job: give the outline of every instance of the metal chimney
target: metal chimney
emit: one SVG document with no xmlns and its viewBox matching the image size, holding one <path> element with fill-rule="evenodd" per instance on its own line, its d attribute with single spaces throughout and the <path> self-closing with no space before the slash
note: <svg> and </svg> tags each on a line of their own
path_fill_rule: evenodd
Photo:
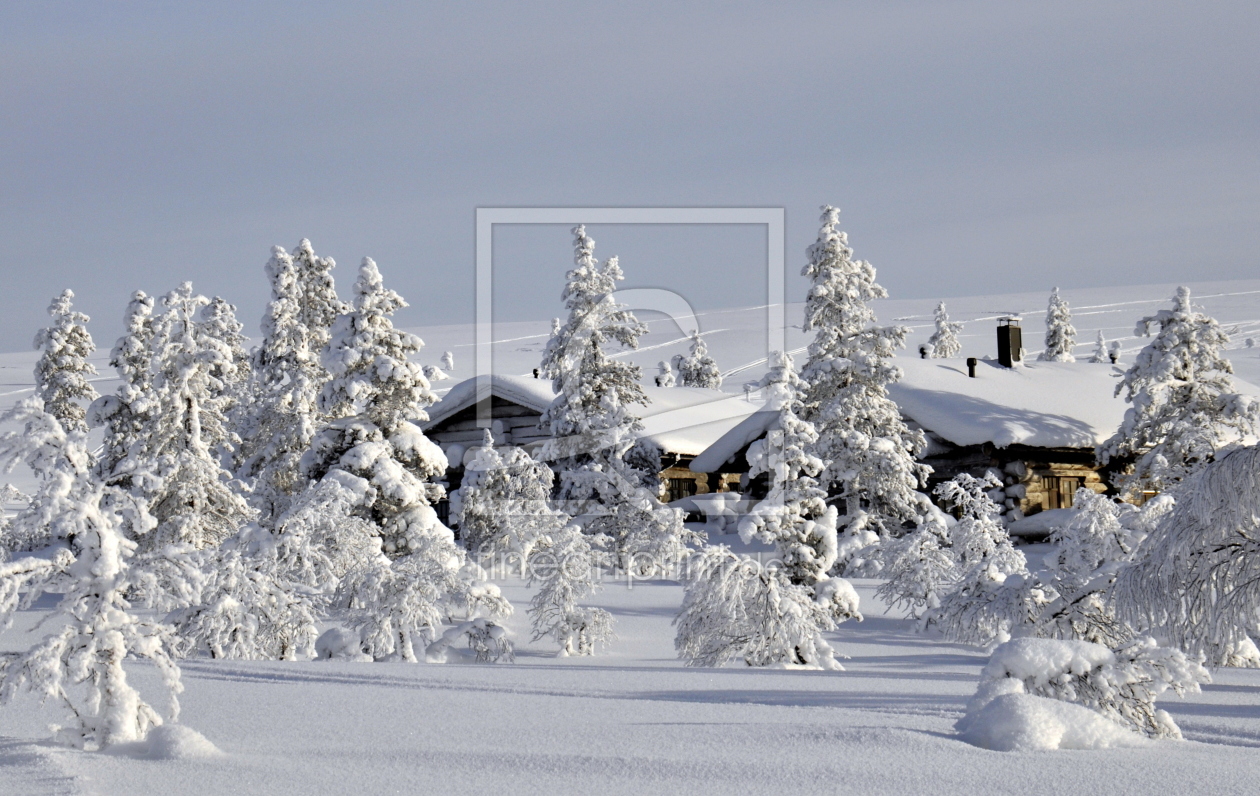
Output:
<svg viewBox="0 0 1260 796">
<path fill-rule="evenodd" d="M 1023 352 L 1021 322 L 1020 317 L 999 317 L 997 331 L 998 357 L 1000 363 L 1005 367 L 1010 368 L 1016 363 L 1021 361 Z"/>
</svg>

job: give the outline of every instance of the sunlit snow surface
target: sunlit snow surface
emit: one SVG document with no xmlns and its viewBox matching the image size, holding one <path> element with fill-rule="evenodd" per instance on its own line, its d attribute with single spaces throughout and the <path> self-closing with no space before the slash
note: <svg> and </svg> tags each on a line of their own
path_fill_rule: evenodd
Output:
<svg viewBox="0 0 1260 796">
<path fill-rule="evenodd" d="M 761 793 L 931 794 L 1254 793 L 1260 777 L 1260 670 L 1218 670 L 1202 694 L 1161 700 L 1189 740 L 1101 751 L 993 752 L 963 743 L 953 729 L 987 659 L 983 651 L 915 634 L 899 614 L 885 614 L 873 594 L 876 581 L 857 581 L 867 621 L 845 623 L 828 639 L 847 659 L 845 672 L 683 668 L 674 655 L 672 619 L 682 598 L 677 584 L 608 582 L 594 602 L 614 613 L 618 638 L 598 658 L 555 658 L 547 644 L 528 642 L 527 589 L 508 580 L 503 587 L 519 612 L 508 621 L 519 649 L 515 665 L 298 663 L 185 662 L 182 723 L 202 734 L 222 756 L 143 759 L 80 752 L 50 745 L 47 724 L 60 720 L 59 709 L 25 694 L 0 710 L 0 794 L 289 793 Z M 1124 343 L 1128 358 L 1142 343 L 1132 338 L 1133 321 L 1167 303 L 1172 286 L 1066 291 L 1080 335 L 1077 357 L 1088 357 L 1096 328 Z M 764 371 L 764 310 L 739 310 L 701 315 L 709 346 L 735 394 Z M 1227 327 L 1239 327 L 1231 357 L 1241 377 L 1260 385 L 1260 349 L 1241 350 L 1245 337 L 1260 337 L 1260 280 L 1198 286 L 1195 299 Z M 965 322 L 964 355 L 994 355 L 993 317 L 1022 310 L 1027 348 L 1036 353 L 1045 291 L 1026 295 L 949 300 L 950 315 Z M 545 322 L 496 327 L 496 347 L 496 372 L 525 375 L 537 363 L 549 325 Z M 454 380 L 472 375 L 471 328 L 416 329 L 428 342 L 421 362 L 435 365 L 444 350 L 455 351 Z M 912 348 L 927 338 L 934 301 L 879 301 L 880 321 L 910 324 Z M 34 352 L 0 355 L 0 405 L 29 393 Z M 649 366 L 685 349 L 680 331 L 655 320 L 637 361 Z M 24 649 L 52 628 L 27 632 L 45 611 L 20 612 L 13 628 L 0 635 L 0 650 Z M 154 674 L 137 663 L 133 679 L 153 696 Z M 801 349 L 807 340 L 793 329 L 788 345 Z M 103 376 L 109 376 L 103 352 L 95 358 Z"/>
</svg>

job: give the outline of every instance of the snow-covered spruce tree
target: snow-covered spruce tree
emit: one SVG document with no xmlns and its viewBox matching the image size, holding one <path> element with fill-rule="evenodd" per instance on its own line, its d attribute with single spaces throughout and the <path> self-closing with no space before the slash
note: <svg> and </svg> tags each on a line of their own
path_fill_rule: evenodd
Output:
<svg viewBox="0 0 1260 796">
<path fill-rule="evenodd" d="M 1109 355 L 1106 338 L 1100 329 L 1097 334 L 1095 347 L 1091 356 L 1089 362 L 1093 364 L 1106 364 L 1112 361 Z"/>
<path fill-rule="evenodd" d="M 340 315 L 351 309 L 338 298 L 332 273 L 336 262 L 331 258 L 322 258 L 315 255 L 310 241 L 304 237 L 292 251 L 292 260 L 298 287 L 299 314 L 297 319 L 307 331 L 311 350 L 317 352 L 322 351 L 329 341 L 333 324 Z"/>
<path fill-rule="evenodd" d="M 639 366 L 610 357 L 604 346 L 612 344 L 634 349 L 646 328 L 624 307 L 611 298 L 622 275 L 616 257 L 599 264 L 594 257 L 594 242 L 580 225 L 572 230 L 575 237 L 575 268 L 568 272 L 562 297 L 570 313 L 567 322 L 550 338 L 541 366 L 542 376 L 552 379 L 557 396 L 542 416 L 542 424 L 552 435 L 542 448 L 541 459 L 555 463 L 562 479 L 558 497 L 569 515 L 586 515 L 581 522 L 587 534 L 607 536 L 613 541 L 619 567 L 642 574 L 670 567 L 686 555 L 686 543 L 700 537 L 684 528 L 682 511 L 662 505 L 657 494 L 644 486 L 642 476 L 624 460 L 643 427 L 630 407 L 646 403 Z"/>
<path fill-rule="evenodd" d="M 1159 331 L 1139 354 L 1115 391 L 1131 404 L 1118 431 L 1095 449 L 1099 463 L 1122 467 L 1132 461 L 1132 472 L 1118 477 L 1121 492 L 1131 497 L 1147 490 L 1166 491 L 1203 464 L 1210 462 L 1221 447 L 1260 430 L 1260 401 L 1235 391 L 1232 365 L 1223 353 L 1230 339 L 1215 320 L 1193 308 L 1188 288 L 1180 287 L 1171 308 L 1139 320 L 1135 334 L 1149 335 L 1153 326 Z"/>
<path fill-rule="evenodd" d="M 809 248 L 809 261 L 802 273 L 813 282 L 806 300 L 804 330 L 816 332 L 801 376 L 808 383 L 801 417 L 812 422 L 819 435 L 810 452 L 828 464 L 819 479 L 826 490 L 837 491 L 846 509 L 838 524 L 850 535 L 869 529 L 883 537 L 900 536 L 904 523 L 917 521 L 928 509 L 929 500 L 916 490 L 925 484 L 930 468 L 915 461 L 927 444 L 922 432 L 907 427 L 896 404 L 888 397 L 887 386 L 900 378 L 901 372 L 890 359 L 905 343 L 906 327 L 872 327 L 875 317 L 867 302 L 888 295 L 875 281 L 875 269 L 867 262 L 853 260 L 845 233 L 838 229 L 838 209 L 825 206 L 818 240 Z"/>
<path fill-rule="evenodd" d="M 774 545 L 787 577 L 792 582 L 810 587 L 823 580 L 837 559 L 836 509 L 825 504 L 826 495 L 816 479 L 826 464 L 808 451 L 817 442 L 818 434 L 812 424 L 800 418 L 802 390 L 808 387 L 796 374 L 792 357 L 787 353 L 773 352 L 770 357 L 771 368 L 762 383 L 771 406 L 777 406 L 780 415 L 765 437 L 752 443 L 747 452 L 750 480 L 765 473 L 769 480 L 767 497 L 756 505 L 739 523 L 739 532 L 745 543 L 755 540 Z"/>
<path fill-rule="evenodd" d="M 34 339 L 34 347 L 42 352 L 35 368 L 35 394 L 43 400 L 46 410 L 55 417 L 69 430 L 86 430 L 84 401 L 90 402 L 98 396 L 86 377 L 96 374 L 95 367 L 86 360 L 96 349 L 87 328 L 88 316 L 72 309 L 73 292 L 67 289 L 52 301 L 47 311 L 53 318 L 53 324 L 39 331 Z"/>
<path fill-rule="evenodd" d="M 218 545 L 253 517 L 254 512 L 229 484 L 230 475 L 220 464 L 213 451 L 234 441 L 222 409 L 229 400 L 223 393 L 222 381 L 216 374 L 233 372 L 232 350 L 226 342 L 209 333 L 197 315 L 209 302 L 204 296 L 193 294 L 190 282 L 164 296 L 165 311 L 154 320 L 153 393 L 141 438 L 133 443 L 125 459 L 114 470 L 130 474 L 132 494 L 145 499 L 157 528 L 139 538 L 142 553 L 157 551 L 170 544 L 187 544 L 199 549 Z"/>
<path fill-rule="evenodd" d="M 179 670 L 173 659 L 174 633 L 169 626 L 135 616 L 126 596 L 133 587 L 131 562 L 136 544 L 120 534 L 118 518 L 101 507 L 112 503 L 103 497 L 105 489 L 85 464 L 59 473 L 63 488 L 60 501 L 44 503 L 47 525 L 69 543 L 50 558 L 25 558 L 0 565 L 0 614 L 7 623 L 18 606 L 28 606 L 45 593 L 61 594 L 56 612 L 66 623 L 26 652 L 6 657 L 0 663 L 0 701 L 8 702 L 23 688 L 53 699 L 70 709 L 73 725 L 57 729 L 58 739 L 82 748 L 95 749 L 141 740 L 163 720 L 128 681 L 123 664 L 128 657 L 145 658 L 155 663 L 171 699 L 167 718 L 177 719 L 179 708 L 176 696 L 182 689 Z M 40 399 L 32 397 L 15 408 L 29 433 L 5 437 L 5 456 L 37 461 L 59 447 L 64 451 L 53 455 L 64 461 L 87 460 L 82 432 L 65 430 L 54 416 L 44 411 Z"/>
<path fill-rule="evenodd" d="M 0 417 L 0 423 L 19 425 L 21 429 L 0 434 L 0 466 L 8 473 L 19 463 L 26 465 L 38 478 L 38 485 L 27 505 L 9 523 L 3 543 L 4 551 L 11 553 L 41 549 L 55 542 L 66 542 L 75 529 L 70 520 L 76 507 L 91 498 L 96 488 L 92 475 L 92 459 L 87 447 L 84 431 L 73 427 L 68 431 L 58 418 L 46 411 L 43 401 L 37 397 L 29 397 L 18 402 Z"/>
<path fill-rule="evenodd" d="M 732 553 L 726 546 L 707 546 L 690 557 L 681 577 L 685 597 L 676 621 L 675 649 L 687 666 L 716 667 L 741 658 L 749 667 L 788 664 L 842 670 L 833 650 L 822 637 L 822 631 L 835 629 L 837 622 L 850 618 L 861 619 L 857 594 L 846 581 L 836 578 L 814 584 L 814 588 L 790 582 L 783 569 Z"/>
<path fill-rule="evenodd" d="M 305 476 L 316 481 L 332 470 L 341 470 L 368 480 L 376 491 L 364 509 L 364 516 L 379 527 L 386 553 L 398 557 L 414 549 L 454 549 L 452 533 L 441 525 L 432 506 L 445 495 L 441 487 L 428 480 L 444 474 L 448 463 L 440 448 L 426 437 L 417 424 L 427 419 L 424 409 L 437 400 L 420 366 L 409 359 L 424 346 L 420 337 L 395 329 L 389 316 L 407 304 L 399 294 L 386 288 L 375 262 L 364 257 L 355 286 L 352 310 L 338 317 L 320 360 L 331 375 L 318 397 L 319 411 L 334 419 L 318 432 L 300 463 Z"/>
<path fill-rule="evenodd" d="M 551 507 L 549 501 L 554 476 L 549 468 L 519 448 L 495 449 L 488 430 L 486 441 L 467 466 L 458 498 L 461 538 L 479 557 L 496 556 L 502 565 L 519 565 L 531 585 L 539 586 L 529 608 L 535 641 L 549 636 L 558 643 L 561 655 L 589 655 L 612 638 L 612 618 L 605 610 L 579 606 L 578 602 L 596 592 L 595 572 L 606 557 L 593 550 L 588 539 L 568 516 Z"/>
<path fill-rule="evenodd" d="M 1076 330 L 1071 323 L 1071 313 L 1067 302 L 1060 295 L 1056 286 L 1050 295 L 1046 316 L 1045 350 L 1037 358 L 1041 361 L 1075 362 L 1074 352 Z"/>
<path fill-rule="evenodd" d="M 688 355 L 679 357 L 676 364 L 678 373 L 678 386 L 719 389 L 723 378 L 714 359 L 708 354 L 707 347 L 698 330 L 691 335 L 691 347 Z"/>
<path fill-rule="evenodd" d="M 249 384 L 246 389 L 249 400 L 238 405 L 233 424 L 241 441 L 236 455 L 236 476 L 252 483 L 250 502 L 259 511 L 259 524 L 270 530 L 308 483 L 300 469 L 300 459 L 314 437 L 318 415 L 316 399 L 325 370 L 318 362 L 318 353 L 311 350 L 309 333 L 302 320 L 301 288 L 292 258 L 278 245 L 264 268 L 271 285 L 271 298 L 261 322 L 262 339 L 252 352 Z"/>
<path fill-rule="evenodd" d="M 1133 565 L 1120 570 L 1114 590 L 1118 614 L 1135 626 L 1165 636 L 1175 645 L 1192 654 L 1204 653 L 1210 666 L 1260 666 L 1260 657 L 1252 640 L 1260 630 L 1255 608 L 1260 598 L 1260 446 L 1253 445 L 1233 451 L 1188 477 L 1176 490 L 1176 503 L 1141 547 Z"/>
<path fill-rule="evenodd" d="M 676 385 L 676 377 L 670 363 L 666 361 L 660 361 L 658 364 L 658 373 L 654 380 L 657 387 L 672 387 Z"/>
<path fill-rule="evenodd" d="M 950 321 L 944 302 L 939 302 L 934 314 L 935 330 L 929 340 L 929 344 L 932 348 L 932 356 L 936 358 L 950 358 L 956 356 L 961 350 L 961 344 L 957 336 L 963 329 L 963 323 Z"/>
<path fill-rule="evenodd" d="M 154 334 L 152 313 L 154 306 L 153 298 L 137 290 L 131 297 L 124 318 L 125 333 L 119 338 L 111 352 L 110 364 L 118 373 L 121 383 L 114 394 L 100 397 L 89 407 L 88 420 L 93 427 L 104 426 L 104 437 L 102 451 L 96 463 L 97 472 L 104 479 L 125 489 L 130 486 L 130 473 L 116 471 L 134 445 L 143 438 L 149 415 L 153 408 L 152 367 Z"/>
</svg>

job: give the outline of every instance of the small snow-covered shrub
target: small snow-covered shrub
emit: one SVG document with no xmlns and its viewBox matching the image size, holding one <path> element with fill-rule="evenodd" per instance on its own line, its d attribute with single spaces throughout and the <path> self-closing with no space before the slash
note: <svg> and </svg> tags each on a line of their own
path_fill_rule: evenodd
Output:
<svg viewBox="0 0 1260 796">
<path fill-rule="evenodd" d="M 1008 694 L 1024 694 L 1079 704 L 1123 727 L 1152 738 L 1181 738 L 1180 730 L 1166 711 L 1156 709 L 1155 700 L 1169 689 L 1180 695 L 1199 691 L 1199 684 L 1211 681 L 1205 668 L 1178 650 L 1161 647 L 1150 637 L 1142 637 L 1114 651 L 1090 642 L 1027 638 L 1016 639 L 999 646 L 982 672 L 980 684 L 957 728 L 968 733 L 991 701 Z"/>
<path fill-rule="evenodd" d="M 838 623 L 850 618 L 863 619 L 858 609 L 858 597 L 849 582 L 838 578 L 816 581 L 812 588 L 791 582 L 783 569 L 765 566 L 752 559 L 736 555 L 724 546 L 709 546 L 692 555 L 683 571 L 684 601 L 675 623 L 678 627 L 674 647 L 688 666 L 720 666 L 740 658 L 749 666 L 798 665 L 837 670 L 843 669 L 821 632 L 834 629 Z"/>
<path fill-rule="evenodd" d="M 956 356 L 961 350 L 961 344 L 957 337 L 963 328 L 963 324 L 951 321 L 944 302 L 940 302 L 936 308 L 934 314 L 935 330 L 928 342 L 931 357 L 938 358 L 948 358 Z"/>
<path fill-rule="evenodd" d="M 505 628 L 483 618 L 478 618 L 457 625 L 444 631 L 443 635 L 426 648 L 426 659 L 430 662 L 447 662 L 450 648 L 462 638 L 467 638 L 468 649 L 473 652 L 477 663 L 515 662 L 514 648 Z"/>
</svg>

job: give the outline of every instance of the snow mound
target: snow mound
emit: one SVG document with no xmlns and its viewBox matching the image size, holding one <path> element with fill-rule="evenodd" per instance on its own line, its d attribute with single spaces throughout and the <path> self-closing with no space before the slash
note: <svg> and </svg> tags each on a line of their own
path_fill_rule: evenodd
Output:
<svg viewBox="0 0 1260 796">
<path fill-rule="evenodd" d="M 975 714 L 968 714 L 960 738 L 973 746 L 998 751 L 1036 751 L 1062 749 L 1098 749 L 1139 747 L 1150 745 L 1152 741 L 1113 722 L 1083 706 L 1023 693 L 1007 693 L 993 699 Z"/>
<path fill-rule="evenodd" d="M 315 643 L 316 659 L 321 660 L 331 660 L 335 659 L 371 662 L 372 658 L 362 651 L 361 638 L 359 634 L 340 627 L 334 627 L 327 630 L 319 636 Z"/>
<path fill-rule="evenodd" d="M 175 724 L 165 724 L 152 728 L 144 740 L 115 746 L 108 749 L 109 753 L 117 755 L 150 760 L 182 760 L 218 757 L 224 754 L 214 744 L 198 732 L 186 726 Z"/>
</svg>

